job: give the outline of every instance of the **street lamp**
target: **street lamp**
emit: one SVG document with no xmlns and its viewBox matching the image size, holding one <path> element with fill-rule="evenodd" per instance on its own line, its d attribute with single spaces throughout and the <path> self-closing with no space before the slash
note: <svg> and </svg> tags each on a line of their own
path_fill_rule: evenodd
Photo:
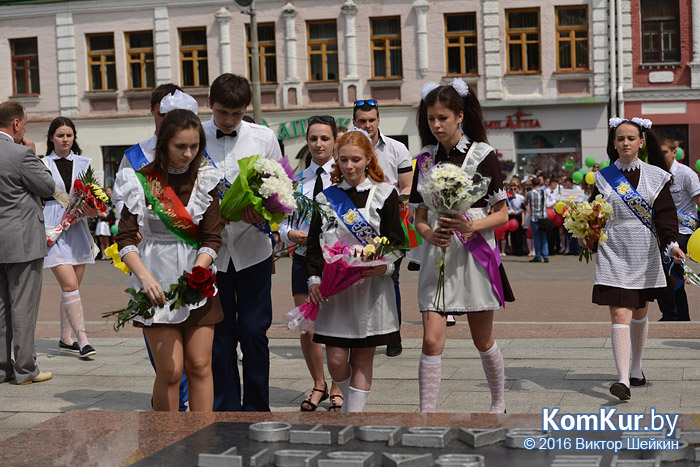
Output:
<svg viewBox="0 0 700 467">
<path fill-rule="evenodd" d="M 251 64 L 250 69 L 252 93 L 253 117 L 258 124 L 262 124 L 261 98 L 260 85 L 260 65 L 258 39 L 257 23 L 255 5 L 255 0 L 234 0 L 241 7 L 251 7 L 247 10 L 243 10 L 241 13 L 250 15 L 250 26 L 251 56 Z"/>
</svg>

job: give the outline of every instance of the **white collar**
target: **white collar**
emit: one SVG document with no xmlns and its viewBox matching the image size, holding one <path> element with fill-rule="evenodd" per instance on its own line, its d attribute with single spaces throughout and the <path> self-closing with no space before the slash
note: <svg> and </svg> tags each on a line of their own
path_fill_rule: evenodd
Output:
<svg viewBox="0 0 700 467">
<path fill-rule="evenodd" d="M 332 170 L 332 165 L 334 164 L 334 160 L 331 156 L 328 161 L 322 166 L 318 165 L 317 163 L 312 160 L 311 163 L 308 168 L 310 172 L 314 174 L 315 175 L 318 168 L 322 167 L 327 174 L 330 174 Z"/>
<path fill-rule="evenodd" d="M 0 134 L 5 135 L 9 138 L 11 142 L 15 142 L 13 137 L 9 134 L 3 131 L 0 131 Z"/>
<path fill-rule="evenodd" d="M 171 174 L 182 174 L 186 173 L 189 169 L 190 167 L 190 163 L 186 166 L 181 168 L 169 167 L 168 168 L 168 173 Z"/>
<path fill-rule="evenodd" d="M 470 143 L 470 139 L 464 134 L 463 133 L 460 139 L 456 145 L 452 148 L 447 148 L 441 143 L 440 143 L 443 147 L 448 155 L 453 150 L 451 149 L 455 149 L 459 151 L 464 154 L 467 152 L 468 146 Z"/>
<path fill-rule="evenodd" d="M 348 190 L 351 188 L 355 188 L 357 192 L 362 192 L 370 190 L 375 184 L 372 179 L 368 176 L 366 176 L 365 181 L 354 187 L 350 186 L 344 179 L 338 186 L 339 188 L 344 190 Z"/>
<path fill-rule="evenodd" d="M 471 140 L 467 137 L 468 136 L 463 134 L 460 140 L 455 147 L 458 150 L 463 153 L 467 153 L 467 146 L 469 145 L 470 141 Z"/>
<path fill-rule="evenodd" d="M 56 154 L 55 151 L 51 151 L 53 152 L 47 156 L 49 158 L 55 160 L 62 159 L 62 157 Z M 75 154 L 71 151 L 70 151 L 67 157 L 63 158 L 73 162 Z"/>
<path fill-rule="evenodd" d="M 642 166 L 643 162 L 639 159 L 631 163 L 624 163 L 619 159 L 617 159 L 614 163 L 618 168 L 621 171 L 630 171 L 638 170 Z"/>
</svg>

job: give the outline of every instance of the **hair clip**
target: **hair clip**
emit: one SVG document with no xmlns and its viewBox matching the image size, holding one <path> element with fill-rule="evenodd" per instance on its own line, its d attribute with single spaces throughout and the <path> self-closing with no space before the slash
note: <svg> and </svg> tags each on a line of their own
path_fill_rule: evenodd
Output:
<svg viewBox="0 0 700 467">
<path fill-rule="evenodd" d="M 461 78 L 458 77 L 453 79 L 451 85 L 460 96 L 464 98 L 469 94 L 469 88 L 466 82 Z"/>
<path fill-rule="evenodd" d="M 425 83 L 422 88 L 421 93 L 421 100 L 425 100 L 425 99 L 429 93 L 441 85 L 436 82 L 430 81 L 432 82 Z"/>
<path fill-rule="evenodd" d="M 648 130 L 652 128 L 652 121 L 649 119 L 644 119 L 637 117 L 635 117 L 631 119 L 631 121 Z"/>
<path fill-rule="evenodd" d="M 177 109 L 182 109 L 189 110 L 197 115 L 198 111 L 198 105 L 195 99 L 191 96 L 177 89 L 176 91 L 163 97 L 160 103 L 160 108 L 159 112 L 162 114 L 166 114 L 171 111 Z"/>
<path fill-rule="evenodd" d="M 349 131 L 348 129 L 348 133 L 353 132 L 359 132 L 365 135 L 371 144 L 372 144 L 372 139 L 368 133 L 363 129 L 356 127 L 352 127 Z"/>
</svg>

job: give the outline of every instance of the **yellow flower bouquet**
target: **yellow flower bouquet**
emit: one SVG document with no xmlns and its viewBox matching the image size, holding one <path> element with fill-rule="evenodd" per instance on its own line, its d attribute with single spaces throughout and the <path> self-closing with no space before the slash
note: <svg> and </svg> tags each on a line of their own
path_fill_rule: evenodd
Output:
<svg viewBox="0 0 700 467">
<path fill-rule="evenodd" d="M 566 204 L 566 208 L 563 214 L 565 219 L 563 224 L 567 231 L 571 233 L 574 238 L 581 239 L 584 245 L 579 256 L 579 261 L 585 259 L 587 263 L 590 261 L 595 243 L 603 244 L 607 238 L 604 228 L 612 213 L 612 207 L 610 203 L 604 200 L 600 194 L 595 199 L 589 202 L 575 203 L 572 196 Z"/>
</svg>

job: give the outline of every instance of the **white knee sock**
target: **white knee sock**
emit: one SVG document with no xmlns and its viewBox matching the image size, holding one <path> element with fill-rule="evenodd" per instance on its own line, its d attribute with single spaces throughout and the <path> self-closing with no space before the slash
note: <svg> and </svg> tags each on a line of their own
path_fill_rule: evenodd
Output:
<svg viewBox="0 0 700 467">
<path fill-rule="evenodd" d="M 418 375 L 419 381 L 420 413 L 430 413 L 435 412 L 436 408 L 438 395 L 441 382 L 441 355 L 433 356 L 428 356 L 421 352 Z"/>
<path fill-rule="evenodd" d="M 63 300 L 61 296 L 59 309 L 60 327 L 60 340 L 67 345 L 71 345 L 74 341 L 71 335 L 71 329 L 66 312 Z"/>
<path fill-rule="evenodd" d="M 344 401 L 348 396 L 349 388 L 351 377 L 351 376 L 346 379 L 347 380 L 342 381 L 338 381 L 334 380 L 333 381 L 336 385 L 341 391 Z"/>
<path fill-rule="evenodd" d="M 488 413 L 505 413 L 504 385 L 505 381 L 504 368 L 504 363 L 502 355 L 496 343 L 486 352 L 479 352 L 482 360 L 482 365 L 491 393 L 492 402 Z"/>
<path fill-rule="evenodd" d="M 612 344 L 613 354 L 618 373 L 619 381 L 629 387 L 629 381 L 630 349 L 631 345 L 630 340 L 630 326 L 623 324 L 612 324 Z"/>
<path fill-rule="evenodd" d="M 366 391 L 354 388 L 349 385 L 349 390 L 347 398 L 345 401 L 341 410 L 343 412 L 362 412 L 370 393 L 369 389 Z"/>
<path fill-rule="evenodd" d="M 63 292 L 62 297 L 68 321 L 69 322 L 74 334 L 76 335 L 79 346 L 82 350 L 84 346 L 89 344 L 85 328 L 82 304 L 79 291 L 75 290 L 70 292 Z"/>
<path fill-rule="evenodd" d="M 630 327 L 631 351 L 631 377 L 640 379 L 643 377 L 642 370 L 642 357 L 648 333 L 648 319 L 646 316 L 644 319 L 638 320 L 633 319 Z"/>
</svg>

